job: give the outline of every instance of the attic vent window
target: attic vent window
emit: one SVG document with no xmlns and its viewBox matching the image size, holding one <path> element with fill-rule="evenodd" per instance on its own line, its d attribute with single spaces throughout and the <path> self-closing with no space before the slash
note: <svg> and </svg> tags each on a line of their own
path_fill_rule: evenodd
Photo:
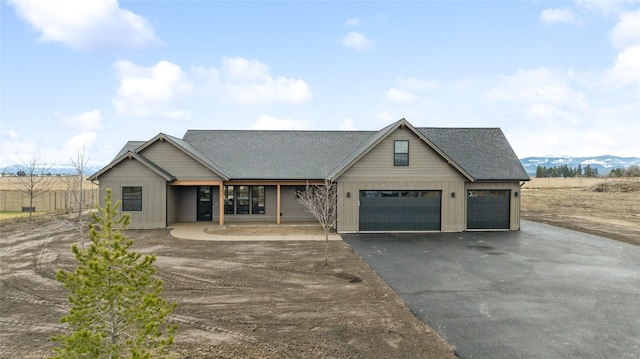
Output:
<svg viewBox="0 0 640 359">
<path fill-rule="evenodd" d="M 409 166 L 409 141 L 405 140 L 396 140 L 394 143 L 394 166 Z"/>
</svg>

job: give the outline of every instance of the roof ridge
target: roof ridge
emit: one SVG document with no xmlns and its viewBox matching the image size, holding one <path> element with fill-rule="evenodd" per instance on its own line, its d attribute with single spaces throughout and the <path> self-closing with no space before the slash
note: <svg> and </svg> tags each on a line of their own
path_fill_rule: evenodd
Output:
<svg viewBox="0 0 640 359">
<path fill-rule="evenodd" d="M 287 132 L 310 133 L 324 133 L 328 132 L 335 133 L 374 133 L 379 131 L 373 130 L 263 130 L 241 129 L 187 129 L 186 133 L 187 132 L 259 132 L 264 133 Z"/>
<path fill-rule="evenodd" d="M 414 127 L 417 129 L 502 129 L 499 127 Z"/>
</svg>

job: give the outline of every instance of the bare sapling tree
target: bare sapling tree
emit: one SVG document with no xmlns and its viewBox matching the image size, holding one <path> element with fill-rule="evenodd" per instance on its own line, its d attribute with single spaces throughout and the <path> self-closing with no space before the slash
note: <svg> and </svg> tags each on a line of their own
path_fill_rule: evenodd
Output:
<svg viewBox="0 0 640 359">
<path fill-rule="evenodd" d="M 85 154 L 85 148 L 83 145 L 82 149 L 78 149 L 75 154 L 75 156 L 70 158 L 70 163 L 74 170 L 74 175 L 60 177 L 66 186 L 65 203 L 65 209 L 67 213 L 71 210 L 77 210 L 78 214 L 77 221 L 67 220 L 68 224 L 80 232 L 81 241 L 80 245 L 83 250 L 85 249 L 85 229 L 90 216 L 88 214 L 84 214 L 84 206 L 85 202 L 84 193 L 84 172 L 89 159 Z"/>
<path fill-rule="evenodd" d="M 77 210 L 78 214 L 78 218 L 81 218 L 83 213 L 85 200 L 84 195 L 84 172 L 89 160 L 85 153 L 84 145 L 83 148 L 77 150 L 74 156 L 69 159 L 74 172 L 73 176 L 63 177 L 63 181 L 65 182 L 70 199 L 72 204 L 71 209 Z"/>
<path fill-rule="evenodd" d="M 126 229 L 131 220 L 128 214 L 119 215 L 117 209 L 121 202 L 111 203 L 111 189 L 106 189 L 105 206 L 92 213 L 93 223 L 89 225 L 90 245 L 85 251 L 74 244 L 72 250 L 77 262 L 77 266 L 74 271 L 59 270 L 56 277 L 70 292 L 69 299 L 71 306 L 68 313 L 61 318 L 61 322 L 69 325 L 70 333 L 60 334 L 51 338 L 60 345 L 55 348 L 56 354 L 53 358 L 148 358 L 160 356 L 166 347 L 172 344 L 177 325 L 167 323 L 168 316 L 176 309 L 178 303 L 168 303 L 161 295 L 163 285 L 162 280 L 153 277 L 157 270 L 154 264 L 156 255 L 143 255 L 132 250 L 133 240 L 127 238 L 120 232 Z"/>
<path fill-rule="evenodd" d="M 297 194 L 298 200 L 319 222 L 323 228 L 326 242 L 325 247 L 325 253 L 324 264 L 328 265 L 329 232 L 336 228 L 337 216 L 337 187 L 335 183 L 325 178 L 323 185 L 307 185 L 304 191 L 299 191 Z"/>
<path fill-rule="evenodd" d="M 87 164 L 90 158 L 86 156 L 84 145 L 81 150 L 77 150 L 74 158 L 70 159 L 73 166 L 76 172 L 76 182 L 77 180 L 76 189 L 77 196 L 76 194 L 75 198 L 76 202 L 78 205 L 78 217 L 81 218 L 82 216 L 84 204 L 84 172 Z"/>
<path fill-rule="evenodd" d="M 33 155 L 29 161 L 21 161 L 21 164 L 15 166 L 17 172 L 18 185 L 21 192 L 26 193 L 29 197 L 29 205 L 28 209 L 29 213 L 29 221 L 32 221 L 32 213 L 34 209 L 33 202 L 34 198 L 50 190 L 54 182 L 54 177 L 52 177 L 50 173 L 51 169 L 39 155 Z"/>
</svg>

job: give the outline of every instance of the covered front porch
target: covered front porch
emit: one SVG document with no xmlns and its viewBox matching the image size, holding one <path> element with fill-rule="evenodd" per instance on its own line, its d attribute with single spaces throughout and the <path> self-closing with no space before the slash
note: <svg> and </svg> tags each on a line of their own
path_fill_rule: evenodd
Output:
<svg viewBox="0 0 640 359">
<path fill-rule="evenodd" d="M 323 184 L 321 180 L 309 181 L 178 181 L 168 184 L 167 193 L 167 225 L 170 226 L 175 223 L 204 222 L 213 222 L 220 226 L 228 224 L 270 223 L 278 225 L 286 223 L 314 222 L 315 218 L 297 201 L 297 192 L 305 189 L 307 185 Z"/>
</svg>

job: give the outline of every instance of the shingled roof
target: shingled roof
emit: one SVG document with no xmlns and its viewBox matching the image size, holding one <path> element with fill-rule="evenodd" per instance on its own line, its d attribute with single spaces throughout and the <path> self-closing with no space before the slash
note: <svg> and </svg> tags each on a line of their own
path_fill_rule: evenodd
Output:
<svg viewBox="0 0 640 359">
<path fill-rule="evenodd" d="M 290 179 L 295 180 L 318 179 L 341 174 L 371 148 L 388 136 L 398 126 L 405 125 L 472 181 L 511 181 L 530 180 L 528 176 L 500 128 L 415 128 L 403 119 L 378 131 L 270 131 L 248 130 L 188 130 L 182 139 L 163 135 L 177 144 L 186 152 L 234 180 L 256 180 L 260 179 L 283 180 Z M 141 150 L 151 142 L 129 141 L 116 158 L 127 152 Z"/>
<path fill-rule="evenodd" d="M 500 128 L 416 128 L 427 138 L 470 174 L 477 181 L 526 180 L 530 179 Z"/>
<path fill-rule="evenodd" d="M 135 150 L 146 143 L 148 141 L 128 141 L 114 158 L 113 160 L 115 160 L 119 158 L 124 154 L 130 151 L 135 152 Z"/>
<path fill-rule="evenodd" d="M 266 131 L 244 130 L 188 130 L 183 139 L 218 165 L 233 179 L 322 179 L 338 165 L 363 142 L 376 133 L 372 131 Z"/>
</svg>

